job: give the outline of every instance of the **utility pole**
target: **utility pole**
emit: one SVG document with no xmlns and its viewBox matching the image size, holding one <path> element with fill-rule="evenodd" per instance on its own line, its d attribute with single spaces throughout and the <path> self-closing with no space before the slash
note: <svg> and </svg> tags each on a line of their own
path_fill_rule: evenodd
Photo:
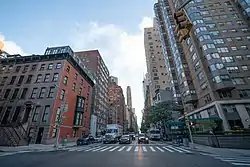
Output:
<svg viewBox="0 0 250 167">
<path fill-rule="evenodd" d="M 65 94 L 64 97 L 63 102 L 60 107 L 60 113 L 58 119 L 58 121 L 57 119 L 55 123 L 56 129 L 56 142 L 54 146 L 57 150 L 59 145 L 60 131 L 60 125 L 64 124 L 63 123 L 63 121 L 66 117 L 63 114 L 68 111 L 68 106 L 66 98 L 67 98 L 67 93 L 65 90 Z M 56 86 L 58 89 L 59 92 L 60 90 L 59 91 L 59 86 L 55 84 L 55 88 Z"/>
</svg>

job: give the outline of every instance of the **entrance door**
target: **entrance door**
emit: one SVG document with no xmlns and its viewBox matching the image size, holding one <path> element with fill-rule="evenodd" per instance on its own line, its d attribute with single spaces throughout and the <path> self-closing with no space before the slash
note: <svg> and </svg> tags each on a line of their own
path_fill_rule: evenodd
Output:
<svg viewBox="0 0 250 167">
<path fill-rule="evenodd" d="M 40 127 L 37 135 L 36 144 L 40 144 L 42 140 L 43 133 L 44 129 L 43 127 Z"/>
</svg>

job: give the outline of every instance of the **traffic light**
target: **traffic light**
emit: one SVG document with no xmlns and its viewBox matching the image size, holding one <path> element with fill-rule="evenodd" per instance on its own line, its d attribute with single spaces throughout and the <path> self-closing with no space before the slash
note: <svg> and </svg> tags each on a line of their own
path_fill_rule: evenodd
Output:
<svg viewBox="0 0 250 167">
<path fill-rule="evenodd" d="M 176 25 L 176 26 L 175 33 L 176 31 L 178 38 L 179 36 L 179 41 L 181 42 L 187 38 L 188 36 L 189 38 L 189 32 L 191 31 L 192 25 L 192 24 L 188 18 L 184 10 L 181 10 L 179 11 L 175 13 L 174 12 L 174 17 Z"/>
</svg>

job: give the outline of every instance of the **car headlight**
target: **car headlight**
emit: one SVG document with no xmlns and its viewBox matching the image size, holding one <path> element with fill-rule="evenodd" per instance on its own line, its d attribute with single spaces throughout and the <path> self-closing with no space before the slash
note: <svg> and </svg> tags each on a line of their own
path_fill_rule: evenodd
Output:
<svg viewBox="0 0 250 167">
<path fill-rule="evenodd" d="M 145 139 L 148 140 L 148 138 Z"/>
</svg>

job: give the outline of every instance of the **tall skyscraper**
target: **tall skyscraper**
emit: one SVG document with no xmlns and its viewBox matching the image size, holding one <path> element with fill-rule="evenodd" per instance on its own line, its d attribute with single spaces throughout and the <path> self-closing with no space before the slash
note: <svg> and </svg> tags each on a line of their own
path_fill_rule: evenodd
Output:
<svg viewBox="0 0 250 167">
<path fill-rule="evenodd" d="M 190 118 L 215 118 L 221 123 L 224 130 L 234 129 L 236 127 L 249 128 L 250 106 L 250 56 L 249 52 L 250 44 L 249 20 L 246 20 L 246 14 L 236 2 L 227 0 L 198 0 L 192 1 L 184 7 L 185 13 L 190 20 L 193 26 L 187 38 L 180 43 L 175 30 L 176 26 L 174 20 L 174 14 L 183 1 L 179 0 L 158 0 L 154 7 L 155 13 L 157 20 L 158 26 L 161 36 L 161 41 L 163 45 L 164 55 L 168 69 L 173 71 L 172 83 L 179 83 L 175 87 L 181 91 L 176 96 L 181 98 L 185 111 Z"/>
<path fill-rule="evenodd" d="M 169 87 L 168 78 L 169 76 L 167 72 L 163 56 L 162 47 L 161 41 L 160 40 L 159 33 L 156 26 L 156 21 L 154 18 L 154 22 L 153 27 L 145 28 L 144 31 L 144 43 L 146 59 L 148 77 L 150 78 L 150 82 L 149 86 L 152 99 L 153 98 L 157 95 L 155 91 L 159 89 L 164 89 L 168 87 Z"/>
<path fill-rule="evenodd" d="M 108 122 L 108 87 L 109 71 L 102 58 L 98 50 L 91 50 L 89 51 L 85 51 L 75 52 L 75 54 L 78 58 L 82 60 L 87 69 L 92 73 L 95 79 L 95 83 L 93 96 L 92 107 L 92 113 L 96 115 L 97 117 L 97 132 L 99 133 L 104 130 L 106 129 L 106 125 Z"/>
<path fill-rule="evenodd" d="M 131 88 L 130 86 L 127 86 L 127 93 L 126 91 L 127 95 L 127 106 L 130 108 L 132 108 L 132 101 Z"/>
</svg>

